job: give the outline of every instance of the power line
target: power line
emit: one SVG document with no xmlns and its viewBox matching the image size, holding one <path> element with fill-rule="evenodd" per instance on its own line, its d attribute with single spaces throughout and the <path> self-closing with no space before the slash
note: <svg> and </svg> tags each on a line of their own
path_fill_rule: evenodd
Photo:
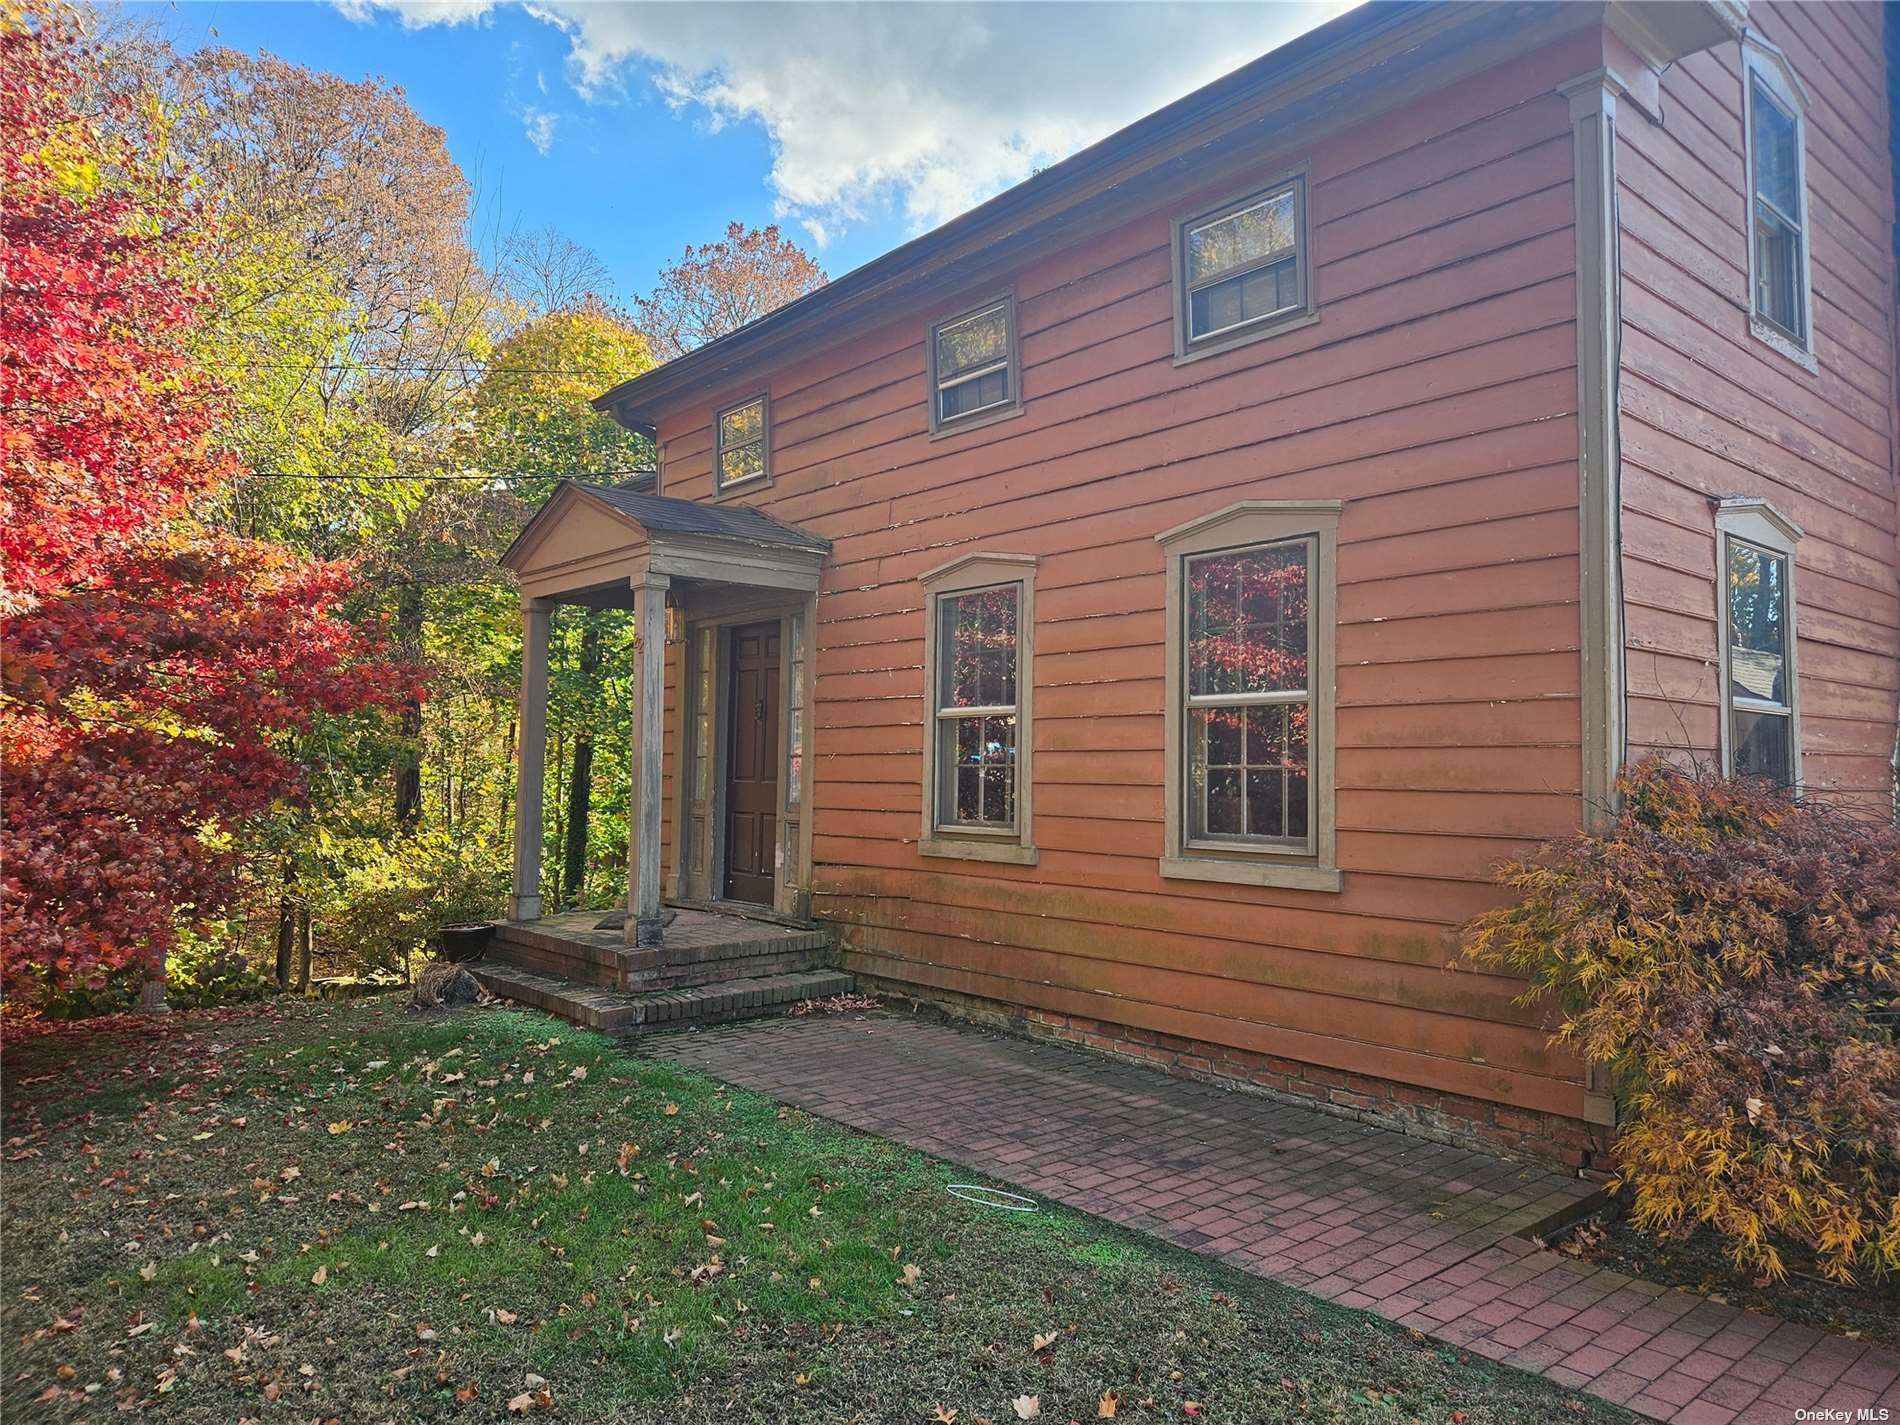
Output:
<svg viewBox="0 0 1900 1425">
<path fill-rule="evenodd" d="M 300 362 L 204 361 L 197 364 L 207 369 L 226 370 L 322 371 L 335 372 L 366 371 L 406 373 L 424 375 L 479 371 L 483 378 L 499 375 L 551 375 L 604 377 L 614 380 L 614 370 L 607 368 L 563 368 L 506 366 L 486 367 L 478 360 L 459 363 L 436 365 L 396 362 Z"/>
<path fill-rule="evenodd" d="M 538 480 L 571 480 L 584 481 L 654 474 L 650 466 L 585 472 L 545 472 L 445 473 L 410 475 L 351 475 L 332 472 L 296 472 L 261 470 L 242 471 L 234 478 L 238 480 L 298 480 L 324 482 L 367 484 L 384 483 L 462 483 L 466 482 L 517 483 Z"/>
</svg>

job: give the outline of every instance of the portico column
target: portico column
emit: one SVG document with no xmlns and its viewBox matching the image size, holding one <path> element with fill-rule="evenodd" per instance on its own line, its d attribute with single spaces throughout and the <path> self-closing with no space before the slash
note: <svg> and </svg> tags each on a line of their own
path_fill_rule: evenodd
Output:
<svg viewBox="0 0 1900 1425">
<path fill-rule="evenodd" d="M 543 833 L 543 802 L 548 692 L 551 607 L 544 599 L 523 599 L 523 648 L 518 724 L 513 897 L 511 903 L 511 920 L 528 921 L 541 918 L 540 876 Z"/>
<path fill-rule="evenodd" d="M 636 643 L 633 698 L 633 740 L 631 752 L 630 871 L 628 910 L 624 934 L 629 945 L 652 947 L 662 944 L 661 903 L 661 864 L 663 705 L 667 577 L 647 572 L 632 578 Z"/>
</svg>

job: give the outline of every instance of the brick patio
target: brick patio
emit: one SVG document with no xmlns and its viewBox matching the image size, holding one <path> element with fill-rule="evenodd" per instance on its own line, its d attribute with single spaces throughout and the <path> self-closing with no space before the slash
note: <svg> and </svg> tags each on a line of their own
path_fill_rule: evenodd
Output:
<svg viewBox="0 0 1900 1425">
<path fill-rule="evenodd" d="M 1416 1139 L 1316 1111 L 1168 1077 L 1138 1065 L 926 1018 L 884 1014 L 786 1019 L 653 1038 L 644 1050 L 868 1132 L 894 1139 L 1023 1188 L 1347 1305 L 1369 1310 L 1446 1342 L 1681 1425 L 1790 1425 L 1798 1409 L 1886 1407 L 1900 1420 L 1900 1356 L 1581 1263 L 1538 1248 L 1520 1234 L 1587 1196 L 1589 1186 L 1534 1165 Z"/>
</svg>

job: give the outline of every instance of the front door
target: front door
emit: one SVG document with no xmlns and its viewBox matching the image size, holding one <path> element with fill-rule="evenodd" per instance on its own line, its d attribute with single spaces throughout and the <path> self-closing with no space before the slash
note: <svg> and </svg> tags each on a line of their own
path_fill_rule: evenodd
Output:
<svg viewBox="0 0 1900 1425">
<path fill-rule="evenodd" d="M 774 902 L 774 856 L 777 838 L 780 671 L 781 645 L 780 625 L 777 621 L 735 628 L 730 635 L 728 780 L 726 789 L 725 894 L 729 898 L 770 907 Z"/>
</svg>

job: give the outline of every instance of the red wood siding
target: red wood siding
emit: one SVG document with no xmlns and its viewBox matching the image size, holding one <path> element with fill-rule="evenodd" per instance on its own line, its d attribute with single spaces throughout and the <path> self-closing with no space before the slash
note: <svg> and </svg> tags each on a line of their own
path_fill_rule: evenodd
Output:
<svg viewBox="0 0 1900 1425">
<path fill-rule="evenodd" d="M 843 926 L 852 966 L 865 972 L 1573 1116 L 1582 1110 L 1578 1071 L 1515 1004 L 1515 981 L 1443 969 L 1459 922 L 1496 899 L 1488 868 L 1575 824 L 1579 810 L 1573 164 L 1567 105 L 1554 89 L 1587 65 L 1560 46 L 1298 151 L 1263 156 L 1260 167 L 1015 272 L 1025 410 L 1019 418 L 934 440 L 927 436 L 924 336 L 930 324 L 1003 286 L 992 283 L 749 381 L 772 396 L 773 486 L 748 499 L 835 542 L 818 603 L 814 744 L 815 913 Z M 1164 572 L 1156 533 L 1242 498 L 1343 499 L 1338 565 L 1338 895 L 1161 880 L 1162 845 Z M 964 552 L 1036 554 L 1035 867 L 920 857 L 923 605 L 918 575 Z M 1178 367 L 1172 362 L 1170 220 L 1259 184 L 1308 161 L 1318 324 Z M 711 497 L 711 413 L 741 391 L 706 390 L 703 401 L 661 417 L 667 495 Z"/>
<path fill-rule="evenodd" d="M 1900 647 L 1900 586 L 1896 582 L 1893 209 L 1881 27 L 1892 11 L 1872 5 L 1755 3 L 1750 26 L 1783 50 L 1813 96 L 1806 132 L 1815 348 L 1819 370 L 1813 375 L 1750 336 L 1740 44 L 1684 59 L 1663 77 L 1661 124 L 1631 114 L 1619 124 L 1625 318 L 1622 393 L 1629 710 L 1633 753 L 1660 747 L 1713 760 L 1719 756 L 1718 583 L 1711 495 L 1764 496 L 1806 531 L 1795 556 L 1805 781 L 1883 810 L 1890 808 Z"/>
</svg>

